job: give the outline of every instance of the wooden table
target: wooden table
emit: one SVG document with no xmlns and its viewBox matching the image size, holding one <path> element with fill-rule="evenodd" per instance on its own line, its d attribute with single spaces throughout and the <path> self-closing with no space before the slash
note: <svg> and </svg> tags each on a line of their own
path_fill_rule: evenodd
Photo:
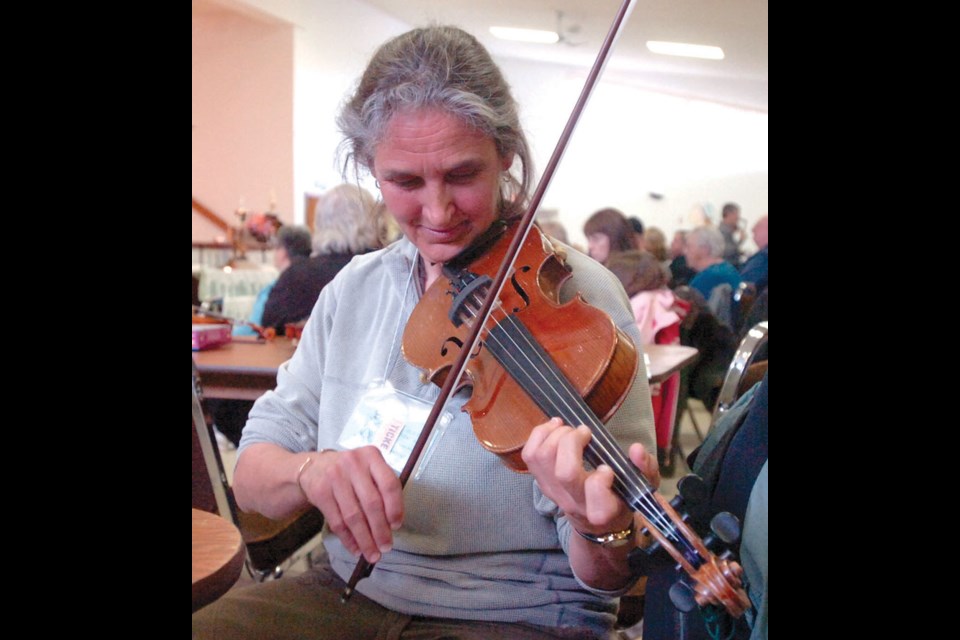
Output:
<svg viewBox="0 0 960 640">
<path fill-rule="evenodd" d="M 663 382 L 672 374 L 693 363 L 698 356 L 698 350 L 693 347 L 678 345 L 668 345 L 650 344 L 642 347 L 644 353 L 647 357 L 648 366 L 647 367 L 648 379 L 650 383 L 656 383 Z"/>
<path fill-rule="evenodd" d="M 193 508 L 192 513 L 192 536 L 193 612 L 217 599 L 229 590 L 239 578 L 245 560 L 245 549 L 240 532 L 231 522 L 215 514 Z"/>
<path fill-rule="evenodd" d="M 292 356 L 296 348 L 290 339 L 278 336 L 271 341 L 258 341 L 254 338 L 234 337 L 231 342 L 214 348 L 192 352 L 201 378 L 204 397 L 249 400 L 255 400 L 266 391 L 275 389 L 278 367 Z"/>
<path fill-rule="evenodd" d="M 296 348 L 292 341 L 284 337 L 277 337 L 271 341 L 257 341 L 252 338 L 239 337 L 224 345 L 207 350 L 192 352 L 201 376 L 204 396 L 211 398 L 221 398 L 255 400 L 266 391 L 275 388 L 278 367 L 292 356 Z M 693 347 L 677 345 L 653 345 L 644 345 L 643 350 L 647 358 L 648 379 L 650 383 L 662 382 L 671 374 L 694 362 L 699 352 Z"/>
</svg>

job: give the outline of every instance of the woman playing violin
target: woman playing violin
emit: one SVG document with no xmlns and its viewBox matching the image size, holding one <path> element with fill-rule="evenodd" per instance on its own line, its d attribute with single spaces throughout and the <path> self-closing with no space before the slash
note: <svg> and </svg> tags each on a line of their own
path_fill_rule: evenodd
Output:
<svg viewBox="0 0 960 640">
<path fill-rule="evenodd" d="M 472 36 L 454 27 L 414 29 L 379 48 L 338 117 L 346 171 L 368 172 L 376 179 L 383 201 L 405 236 L 386 248 L 354 258 L 321 293 L 293 357 L 278 372 L 277 388 L 256 401 L 244 430 L 233 480 L 238 507 L 279 519 L 311 504 L 322 510 L 328 529 L 322 541 L 327 556 L 305 574 L 236 590 L 193 615 L 194 637 L 351 638 L 612 638 L 619 596 L 634 584 L 625 557 L 637 544 L 633 513 L 611 489 L 615 475 L 606 465 L 585 466 L 583 456 L 592 432 L 553 420 L 516 427 L 531 430 L 521 455 L 531 473 L 516 473 L 478 442 L 464 407 L 472 389 L 460 387 L 450 398 L 408 487 L 398 481 L 398 462 L 438 394 L 438 387 L 405 359 L 401 341 L 408 317 L 447 263 L 470 249 L 496 223 L 524 213 L 531 187 L 531 156 L 510 89 L 486 50 Z M 626 396 L 606 426 L 630 460 L 656 485 L 659 481 L 649 389 L 641 358 Z M 572 272 L 559 293 L 565 302 L 580 293 L 637 344 L 641 341 L 626 295 L 616 276 L 574 249 L 559 245 Z M 361 554 L 376 567 L 346 604 L 339 597 Z"/>
</svg>

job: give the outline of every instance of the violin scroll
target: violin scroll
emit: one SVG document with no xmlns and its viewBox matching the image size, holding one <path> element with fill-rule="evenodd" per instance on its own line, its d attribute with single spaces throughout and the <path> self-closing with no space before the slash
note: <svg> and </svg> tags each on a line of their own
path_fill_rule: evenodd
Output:
<svg viewBox="0 0 960 640">
<path fill-rule="evenodd" d="M 661 531 L 662 527 L 654 526 L 641 514 L 645 526 L 640 533 L 648 541 L 630 553 L 628 561 L 633 573 L 648 573 L 649 557 L 660 549 L 665 550 L 679 565 L 694 583 L 693 587 L 681 581 L 670 588 L 670 600 L 679 611 L 688 612 L 697 606 L 715 605 L 724 608 L 733 618 L 739 618 L 752 604 L 744 588 L 742 567 L 733 559 L 731 547 L 739 542 L 741 530 L 739 520 L 733 515 L 724 511 L 717 514 L 710 520 L 710 532 L 701 540 L 687 523 L 691 519 L 689 514 L 681 516 L 677 509 L 684 507 L 702 511 L 707 505 L 709 495 L 706 486 L 700 478 L 691 474 L 682 479 L 678 486 L 678 495 L 668 503 L 661 495 L 655 496 L 675 528 L 669 540 Z"/>
</svg>

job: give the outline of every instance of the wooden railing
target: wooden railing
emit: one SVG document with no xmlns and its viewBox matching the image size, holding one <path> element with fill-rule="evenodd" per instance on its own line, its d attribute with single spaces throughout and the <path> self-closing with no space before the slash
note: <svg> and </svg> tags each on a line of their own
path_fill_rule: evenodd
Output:
<svg viewBox="0 0 960 640">
<path fill-rule="evenodd" d="M 204 205 L 202 203 L 198 202 L 196 198 L 192 198 L 192 202 L 193 210 L 195 211 L 222 230 L 230 235 L 232 232 L 232 226 L 220 216 Z"/>
<path fill-rule="evenodd" d="M 259 252 L 259 262 L 266 264 L 272 264 L 272 252 L 274 247 L 268 243 L 259 242 L 237 227 L 231 225 L 208 207 L 199 202 L 196 198 L 192 198 L 192 209 L 226 233 L 226 240 L 222 242 L 193 242 L 194 256 L 194 263 L 222 266 L 233 260 L 246 258 L 248 252 Z"/>
</svg>

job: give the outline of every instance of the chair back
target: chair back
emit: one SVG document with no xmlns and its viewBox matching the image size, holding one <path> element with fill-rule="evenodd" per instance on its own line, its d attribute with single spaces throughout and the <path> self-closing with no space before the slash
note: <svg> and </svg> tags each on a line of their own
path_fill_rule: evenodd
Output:
<svg viewBox="0 0 960 640">
<path fill-rule="evenodd" d="M 721 283 L 712 288 L 707 299 L 707 306 L 718 319 L 727 326 L 734 330 L 735 320 L 735 314 L 733 296 L 733 289 L 729 283 Z"/>
<path fill-rule="evenodd" d="M 217 514 L 236 524 L 234 507 L 218 446 L 212 435 L 212 428 L 207 422 L 202 406 L 202 392 L 197 367 L 194 360 L 193 365 L 193 403 L 192 407 L 193 419 L 193 507 L 205 511 Z"/>
<path fill-rule="evenodd" d="M 732 327 L 739 336 L 744 327 L 744 321 L 747 317 L 757 297 L 757 286 L 753 283 L 744 281 L 739 284 L 737 288 L 733 293 L 733 310 L 734 326 Z"/>
<path fill-rule="evenodd" d="M 311 507 L 282 520 L 272 520 L 258 513 L 247 513 L 237 507 L 211 426 L 207 421 L 202 406 L 202 387 L 195 361 L 193 361 L 193 507 L 218 514 L 233 523 L 240 530 L 247 552 L 245 564 L 250 575 L 259 582 L 271 577 L 278 578 L 283 575 L 283 566 L 294 562 L 301 550 L 322 532 L 324 520 L 318 508 Z"/>
<path fill-rule="evenodd" d="M 735 403 L 744 389 L 744 378 L 748 375 L 753 378 L 758 375 L 762 378 L 761 368 L 765 373 L 766 367 L 756 367 L 752 370 L 749 369 L 759 349 L 768 341 L 768 321 L 758 323 L 750 329 L 741 341 L 726 373 L 713 413 L 712 425 L 716 423 L 717 419 Z"/>
</svg>

